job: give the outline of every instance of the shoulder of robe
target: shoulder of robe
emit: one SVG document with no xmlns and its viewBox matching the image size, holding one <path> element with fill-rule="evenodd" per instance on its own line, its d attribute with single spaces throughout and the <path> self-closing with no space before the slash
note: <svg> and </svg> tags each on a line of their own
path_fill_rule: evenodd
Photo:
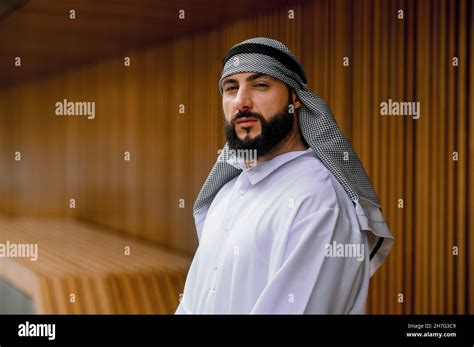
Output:
<svg viewBox="0 0 474 347">
<path fill-rule="evenodd" d="M 290 180 L 288 184 L 288 193 L 293 196 L 295 204 L 309 214 L 325 209 L 338 209 L 343 211 L 346 204 L 345 198 L 349 199 L 345 193 L 342 196 L 337 182 L 331 172 L 322 164 L 320 160 L 312 156 L 302 156 L 295 159 L 295 163 L 289 171 L 289 175 L 294 176 L 294 179 Z"/>
</svg>

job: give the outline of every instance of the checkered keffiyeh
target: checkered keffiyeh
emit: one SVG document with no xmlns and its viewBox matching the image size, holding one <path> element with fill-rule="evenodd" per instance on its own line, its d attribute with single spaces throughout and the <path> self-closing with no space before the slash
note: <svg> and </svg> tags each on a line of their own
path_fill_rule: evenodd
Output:
<svg viewBox="0 0 474 347">
<path fill-rule="evenodd" d="M 352 146 L 342 133 L 337 124 L 327 104 L 317 95 L 308 91 L 307 81 L 303 68 L 296 58 L 286 46 L 280 42 L 269 38 L 254 38 L 242 42 L 232 48 L 225 59 L 221 78 L 219 82 L 219 89 L 222 96 L 223 88 L 222 82 L 225 78 L 236 73 L 251 72 L 267 74 L 282 81 L 293 88 L 302 104 L 298 110 L 299 124 L 302 135 L 322 163 L 328 168 L 341 184 L 350 198 L 354 201 L 363 198 L 371 202 L 376 206 L 380 206 L 378 199 L 369 178 Z M 194 215 L 210 206 L 214 197 L 224 184 L 239 174 L 240 170 L 220 158 L 226 158 L 229 148 L 226 142 L 219 158 L 212 169 L 199 194 L 194 206 Z"/>
</svg>

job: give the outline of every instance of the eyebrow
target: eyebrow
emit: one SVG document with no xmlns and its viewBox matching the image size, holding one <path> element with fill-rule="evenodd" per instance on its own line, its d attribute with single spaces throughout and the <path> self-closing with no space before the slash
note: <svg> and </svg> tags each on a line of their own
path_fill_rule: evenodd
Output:
<svg viewBox="0 0 474 347">
<path fill-rule="evenodd" d="M 261 77 L 267 77 L 271 78 L 272 77 L 268 75 L 263 73 L 256 73 L 251 75 L 246 78 L 246 81 L 252 81 L 257 79 Z M 235 79 L 229 78 L 228 78 L 223 81 L 223 85 L 231 83 L 238 83 L 239 81 Z"/>
</svg>

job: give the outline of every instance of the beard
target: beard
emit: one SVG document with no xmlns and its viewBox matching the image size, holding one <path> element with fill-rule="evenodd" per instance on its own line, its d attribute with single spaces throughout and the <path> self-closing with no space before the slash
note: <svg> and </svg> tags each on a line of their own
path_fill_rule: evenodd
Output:
<svg viewBox="0 0 474 347">
<path fill-rule="evenodd" d="M 224 130 L 227 141 L 230 149 L 235 150 L 256 150 L 257 158 L 259 158 L 275 152 L 281 147 L 292 131 L 294 126 L 294 113 L 289 112 L 288 104 L 283 110 L 277 113 L 267 121 L 260 113 L 253 113 L 247 110 L 238 113 L 231 122 L 225 121 Z M 237 120 L 244 117 L 253 117 L 259 119 L 261 126 L 261 133 L 253 138 L 252 139 L 248 133 L 243 140 L 239 138 L 235 130 L 235 125 Z"/>
</svg>

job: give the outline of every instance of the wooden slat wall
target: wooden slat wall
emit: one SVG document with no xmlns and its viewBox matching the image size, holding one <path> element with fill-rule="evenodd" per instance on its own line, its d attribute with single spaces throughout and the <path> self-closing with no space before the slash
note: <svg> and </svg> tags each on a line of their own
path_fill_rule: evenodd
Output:
<svg viewBox="0 0 474 347">
<path fill-rule="evenodd" d="M 415 1 L 339 0 L 315 1 L 292 6 L 296 18 L 289 21 L 287 9 L 230 24 L 220 29 L 183 38 L 144 51 L 131 53 L 131 67 L 123 67 L 123 57 L 68 72 L 56 77 L 0 92 L 0 169 L 0 210 L 13 214 L 44 217 L 66 215 L 96 223 L 192 255 L 197 246 L 191 209 L 195 198 L 216 158 L 217 151 L 223 143 L 221 100 L 217 89 L 222 57 L 231 46 L 249 37 L 268 36 L 284 41 L 302 61 L 308 74 L 311 89 L 328 101 L 339 124 L 358 152 L 379 194 L 387 221 L 396 238 L 396 243 L 388 260 L 371 281 L 369 313 L 474 313 L 474 251 L 472 200 L 474 191 L 472 179 L 474 143 L 473 128 L 473 63 L 474 11 L 472 1 L 424 0 Z M 96 120 L 54 116 L 54 103 L 65 98 L 72 101 L 96 101 Z M 421 101 L 421 117 L 417 120 L 404 116 L 379 116 L 380 101 Z M 23 158 L 20 163 L 12 161 L 15 150 L 21 150 Z M 132 162 L 123 162 L 124 151 L 131 151 Z M 76 198 L 77 209 L 68 209 L 69 198 Z M 459 57 L 459 67 L 452 66 L 453 56 Z M 404 10 L 404 19 L 397 19 L 398 9 Z M 459 152 L 459 161 L 452 161 L 453 151 Z M 179 104 L 184 104 L 185 114 L 179 114 Z M 350 59 L 349 67 L 342 64 L 345 56 Z M 453 246 L 459 247 L 459 255 L 453 256 Z M 398 294 L 404 294 L 404 303 L 398 301 Z M 179 208 L 180 199 L 184 199 L 185 208 Z M 398 208 L 399 199 L 403 199 L 404 208 Z"/>
<path fill-rule="evenodd" d="M 0 216 L 0 240 L 7 240 L 13 243 L 30 243 L 38 245 L 38 258 L 34 262 L 27 258 L 1 259 L 0 276 L 27 295 L 31 297 L 35 307 L 34 312 L 44 314 L 60 314 L 71 313 L 91 314 L 95 313 L 106 314 L 116 313 L 131 314 L 141 313 L 168 314 L 174 313 L 179 302 L 179 294 L 184 286 L 185 275 L 190 263 L 189 259 L 130 239 L 105 232 L 102 228 L 80 223 L 53 219 L 44 221 L 24 218 L 4 218 Z M 129 247 L 129 253 L 125 254 L 125 247 Z M 72 293 L 75 300 L 70 300 Z"/>
</svg>

